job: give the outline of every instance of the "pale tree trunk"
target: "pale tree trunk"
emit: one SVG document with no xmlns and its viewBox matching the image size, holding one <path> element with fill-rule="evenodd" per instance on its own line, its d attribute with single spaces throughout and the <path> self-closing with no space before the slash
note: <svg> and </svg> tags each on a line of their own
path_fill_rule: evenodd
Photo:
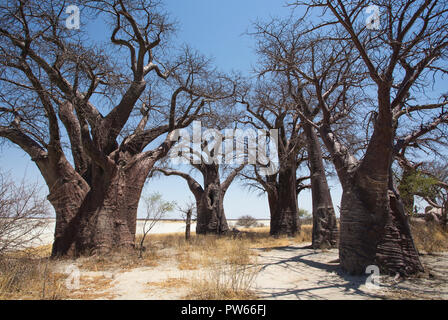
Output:
<svg viewBox="0 0 448 320">
<path fill-rule="evenodd" d="M 313 213 L 312 245 L 314 249 L 322 248 L 332 248 L 337 246 L 338 236 L 338 229 L 336 217 L 326 176 L 321 148 L 317 135 L 313 128 L 308 122 L 304 121 L 303 125 L 307 141 L 307 151 L 308 153 L 311 181 L 312 201 L 313 205 Z"/>
</svg>

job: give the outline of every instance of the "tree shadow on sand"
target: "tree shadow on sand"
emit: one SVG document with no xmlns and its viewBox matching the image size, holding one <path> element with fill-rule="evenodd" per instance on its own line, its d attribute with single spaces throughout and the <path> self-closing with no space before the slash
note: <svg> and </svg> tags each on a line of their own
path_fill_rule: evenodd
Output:
<svg viewBox="0 0 448 320">
<path fill-rule="evenodd" d="M 308 246 L 297 247 L 295 246 L 274 247 L 269 254 L 263 255 L 266 261 L 259 264 L 260 268 L 260 275 L 264 272 L 279 272 L 279 277 L 282 268 L 286 272 L 296 274 L 291 276 L 304 277 L 304 280 L 296 283 L 293 280 L 286 289 L 282 286 L 264 288 L 256 291 L 265 299 L 281 299 L 285 298 L 302 299 L 340 299 L 344 298 L 359 299 L 380 299 L 385 298 L 380 290 L 368 290 L 367 292 L 365 285 L 368 274 L 364 276 L 352 276 L 343 271 L 334 257 L 334 250 L 332 255 L 328 255 L 326 260 L 326 252 L 319 250 L 315 250 Z M 289 257 L 285 257 L 285 253 L 291 253 L 295 255 Z M 316 279 L 310 281 L 309 278 Z"/>
</svg>

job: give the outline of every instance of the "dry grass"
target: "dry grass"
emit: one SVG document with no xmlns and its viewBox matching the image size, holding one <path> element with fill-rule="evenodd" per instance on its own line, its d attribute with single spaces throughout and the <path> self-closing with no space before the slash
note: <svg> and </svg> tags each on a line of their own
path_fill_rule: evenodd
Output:
<svg viewBox="0 0 448 320">
<path fill-rule="evenodd" d="M 3 257 L 0 261 L 0 299 L 4 300 L 8 299 L 22 299 L 26 300 L 47 299 L 53 300 L 66 299 L 70 296 L 65 284 L 65 280 L 68 276 L 53 272 L 52 262 L 45 258 L 9 257 Z"/>
<path fill-rule="evenodd" d="M 190 248 L 190 255 L 195 252 L 198 261 L 202 267 L 204 271 L 200 278 L 196 278 L 191 281 L 186 299 L 209 300 L 227 300 L 250 299 L 257 298 L 251 289 L 259 270 L 254 264 L 256 259 L 254 252 L 250 249 L 250 241 L 247 239 L 233 239 L 226 237 L 202 237 L 200 245 L 196 247 Z"/>
<path fill-rule="evenodd" d="M 30 247 L 22 250 L 10 252 L 7 256 L 11 258 L 46 258 L 50 257 L 52 249 L 52 245 L 50 244 L 46 245 L 34 247 Z"/>
<path fill-rule="evenodd" d="M 235 239 L 230 236 L 196 236 L 193 232 L 190 240 L 186 241 L 183 233 L 171 234 L 150 235 L 144 245 L 146 248 L 141 259 L 137 250 L 119 250 L 112 254 L 80 257 L 74 263 L 82 271 L 79 289 L 69 290 L 66 286 L 67 274 L 61 272 L 58 268 L 65 260 L 50 260 L 51 245 L 43 246 L 14 253 L 0 260 L 0 299 L 109 299 L 113 297 L 108 291 L 112 285 L 112 278 L 108 278 L 103 275 L 86 276 L 85 271 L 98 272 L 108 271 L 121 272 L 140 267 L 155 267 L 162 263 L 176 264 L 179 270 L 204 270 L 203 277 L 199 279 L 170 278 L 158 283 L 148 283 L 149 286 L 161 288 L 190 288 L 187 299 L 256 299 L 250 288 L 259 271 L 253 265 L 256 258 L 253 248 L 263 248 L 268 250 L 277 247 L 287 246 L 293 243 L 307 242 L 311 241 L 311 226 L 302 226 L 302 232 L 294 238 L 283 237 L 277 238 L 270 237 L 268 228 L 259 228 L 243 230 L 241 236 Z"/>
<path fill-rule="evenodd" d="M 256 296 L 251 289 L 254 282 L 258 274 L 259 270 L 254 264 L 255 263 L 254 248 L 262 248 L 266 250 L 270 250 L 274 248 L 288 246 L 292 244 L 307 242 L 311 241 L 311 226 L 303 226 L 301 231 L 295 238 L 284 237 L 274 238 L 269 235 L 269 228 L 245 229 L 237 239 L 227 238 L 208 238 L 206 243 L 199 243 L 203 250 L 203 256 L 208 263 L 203 263 L 206 268 L 205 278 L 199 279 L 195 279 L 191 284 L 191 288 L 186 298 L 188 299 L 211 300 L 255 299 Z M 209 252 L 213 252 L 212 256 Z"/>
<path fill-rule="evenodd" d="M 295 237 L 291 237 L 283 236 L 275 238 L 270 236 L 269 232 L 269 228 L 262 228 L 243 230 L 248 232 L 242 235 L 243 240 L 247 241 L 249 243 L 249 247 L 255 249 L 260 249 L 271 250 L 276 248 L 288 246 L 292 244 L 304 243 L 312 241 L 312 225 L 303 225 L 300 232 Z"/>
<path fill-rule="evenodd" d="M 417 249 L 424 252 L 430 254 L 438 252 L 444 252 L 448 251 L 448 232 L 444 231 L 441 226 L 435 223 L 431 223 L 411 222 L 411 228 L 413 236 Z"/>
<path fill-rule="evenodd" d="M 189 300 L 252 300 L 257 298 L 255 294 L 252 290 L 252 286 L 259 272 L 258 268 L 252 265 L 222 264 L 217 264 L 207 270 L 205 278 L 195 279 L 190 283 L 189 292 L 185 298 Z"/>
<path fill-rule="evenodd" d="M 79 268 L 84 270 L 97 272 L 101 271 L 116 270 L 124 271 L 140 267 L 158 266 L 161 257 L 158 253 L 157 248 L 152 248 L 144 252 L 142 258 L 140 258 L 135 250 L 118 250 L 112 253 L 105 255 L 86 256 L 78 258 L 77 263 Z"/>
<path fill-rule="evenodd" d="M 186 287 L 190 285 L 191 281 L 188 280 L 184 278 L 174 278 L 170 277 L 160 282 L 147 282 L 148 287 L 154 287 L 166 289 L 164 288 L 179 288 Z"/>
<path fill-rule="evenodd" d="M 0 262 L 0 300 L 54 300 L 79 299 L 83 300 L 92 299 L 110 299 L 114 296 L 105 292 L 111 285 L 112 279 L 102 275 L 94 276 L 82 276 L 79 280 L 79 288 L 74 290 L 67 288 L 66 282 L 69 275 L 56 270 L 57 262 L 47 258 L 31 257 L 26 258 L 4 257 Z"/>
<path fill-rule="evenodd" d="M 82 276 L 80 279 L 80 288 L 70 293 L 69 299 L 82 300 L 107 299 L 113 299 L 114 295 L 107 292 L 107 291 L 111 286 L 112 278 L 108 278 L 103 275 L 99 275 L 95 276 Z"/>
</svg>

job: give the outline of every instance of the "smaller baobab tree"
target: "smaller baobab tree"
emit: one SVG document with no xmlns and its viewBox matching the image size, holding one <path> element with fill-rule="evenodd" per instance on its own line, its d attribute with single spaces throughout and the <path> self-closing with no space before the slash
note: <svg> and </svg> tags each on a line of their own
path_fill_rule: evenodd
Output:
<svg viewBox="0 0 448 320">
<path fill-rule="evenodd" d="M 180 152 L 182 157 L 187 160 L 187 163 L 201 175 L 203 179 L 203 185 L 196 180 L 191 173 L 187 173 L 169 168 L 157 168 L 153 170 L 160 172 L 166 176 L 177 176 L 183 178 L 188 184 L 189 189 L 193 194 L 196 202 L 197 218 L 196 234 L 224 234 L 228 232 L 229 228 L 224 210 L 224 198 L 227 191 L 233 181 L 244 167 L 244 163 L 235 168 L 230 167 L 221 163 L 221 158 L 222 154 L 218 153 L 217 149 L 223 140 L 220 132 L 214 130 L 215 138 L 220 137 L 214 143 L 202 142 L 200 145 L 201 150 L 199 152 L 189 145 L 181 151 L 183 146 L 177 149 L 173 150 L 177 156 Z M 222 176 L 224 172 L 225 177 Z"/>
<path fill-rule="evenodd" d="M 185 228 L 185 241 L 189 241 L 191 237 L 191 227 L 192 221 L 196 220 L 197 219 L 196 206 L 195 202 L 193 201 L 187 203 L 183 206 L 179 206 L 178 208 L 181 213 L 186 225 Z"/>
<path fill-rule="evenodd" d="M 175 175 L 181 177 L 187 181 L 188 185 L 196 200 L 197 212 L 197 221 L 196 234 L 226 234 L 229 230 L 227 220 L 225 215 L 223 203 L 224 197 L 231 183 L 241 169 L 235 169 L 221 182 L 219 165 L 196 165 L 195 167 L 201 174 L 204 180 L 204 187 L 189 174 L 179 171 L 168 169 L 155 169 L 167 176 Z"/>
<path fill-rule="evenodd" d="M 299 116 L 295 111 L 294 102 L 290 99 L 287 86 L 273 78 L 259 81 L 253 90 L 249 89 L 240 96 L 239 102 L 246 107 L 246 117 L 240 120 L 241 124 L 260 130 L 278 131 L 278 141 L 276 141 L 276 157 L 275 162 L 278 170 L 268 175 L 260 175 L 260 165 L 255 165 L 252 178 L 259 182 L 267 193 L 271 217 L 270 234 L 274 236 L 286 235 L 293 236 L 301 229 L 298 223 L 297 180 L 296 176 L 298 155 L 304 146 L 303 141 L 299 134 L 301 128 Z"/>
<path fill-rule="evenodd" d="M 313 248 L 328 247 L 336 247 L 338 238 L 338 230 L 336 217 L 327 180 L 321 143 L 313 121 L 321 111 L 311 102 L 316 99 L 307 88 L 310 79 L 304 79 L 297 69 L 300 65 L 308 62 L 309 57 L 302 55 L 303 47 L 307 45 L 301 41 L 296 32 L 297 24 L 289 19 L 282 20 L 274 19 L 268 23 L 258 23 L 254 25 L 255 30 L 253 34 L 257 40 L 257 51 L 259 58 L 259 72 L 260 76 L 270 75 L 283 83 L 287 95 L 293 108 L 293 112 L 302 130 L 303 148 L 306 148 L 310 173 L 312 199 L 313 205 L 313 221 L 312 244 Z"/>
</svg>

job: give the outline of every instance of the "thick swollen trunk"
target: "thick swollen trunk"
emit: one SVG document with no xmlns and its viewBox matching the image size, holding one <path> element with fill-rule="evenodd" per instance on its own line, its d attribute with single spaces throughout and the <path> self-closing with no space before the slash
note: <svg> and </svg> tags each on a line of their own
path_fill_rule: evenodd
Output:
<svg viewBox="0 0 448 320">
<path fill-rule="evenodd" d="M 334 138 L 331 142 L 332 133 L 324 130 L 322 132 L 327 145 L 331 151 L 335 161 L 335 165 L 343 188 L 343 194 L 341 202 L 341 219 L 339 247 L 340 262 L 343 269 L 353 274 L 365 274 L 367 266 L 374 265 L 379 267 L 382 273 L 408 275 L 424 271 L 413 241 L 409 225 L 400 196 L 393 185 L 391 170 L 394 152 L 394 142 L 396 125 L 391 110 L 391 102 L 390 87 L 386 85 L 379 86 L 378 90 L 379 106 L 373 133 L 363 159 L 360 163 L 355 163 L 349 153 Z"/>
<path fill-rule="evenodd" d="M 408 222 L 400 197 L 389 181 L 375 181 L 364 175 L 355 176 L 345 185 L 341 203 L 341 226 L 339 250 L 341 267 L 350 273 L 355 274 L 365 274 L 368 265 L 377 265 L 383 273 L 393 274 L 408 275 L 424 271 L 414 244 Z"/>
<path fill-rule="evenodd" d="M 210 165 L 203 165 L 202 172 L 204 176 L 204 190 L 200 195 L 196 197 L 197 207 L 197 221 L 196 234 L 226 234 L 229 230 L 227 220 L 224 211 L 223 202 L 225 193 L 221 186 L 218 166 Z"/>
<path fill-rule="evenodd" d="M 304 129 L 307 139 L 307 148 L 311 177 L 311 185 L 313 209 L 313 217 L 312 244 L 313 248 L 331 248 L 337 246 L 338 236 L 338 229 L 336 217 L 331 196 L 326 177 L 321 148 L 317 135 L 311 125 L 304 121 Z"/>
<path fill-rule="evenodd" d="M 75 256 L 86 253 L 107 253 L 116 248 L 133 248 L 135 240 L 137 209 L 146 176 L 140 167 L 136 166 L 125 171 L 121 167 L 106 175 L 101 168 L 95 167 L 92 171 L 92 181 L 90 189 L 79 206 L 72 211 L 61 211 L 57 212 L 56 238 L 53 247 L 52 256 L 71 255 Z M 66 223 L 68 213 L 72 216 L 73 212 L 77 213 Z"/>
<path fill-rule="evenodd" d="M 270 209 L 271 218 L 270 229 L 270 234 L 274 236 L 286 235 L 289 236 L 295 236 L 300 228 L 298 221 L 298 209 L 296 183 L 296 170 L 294 165 L 280 167 L 278 183 L 274 191 L 268 192 L 268 198 Z"/>
<path fill-rule="evenodd" d="M 223 205 L 223 196 L 220 191 L 219 186 L 214 185 L 210 186 L 210 184 L 206 189 L 203 194 L 197 202 L 197 219 L 196 234 L 224 234 L 229 231 L 228 224 L 225 215 Z"/>
<path fill-rule="evenodd" d="M 76 222 L 76 218 L 79 212 L 79 209 L 90 189 L 89 185 L 86 183 L 82 177 L 78 175 L 68 162 L 64 161 L 60 161 L 57 166 L 53 166 L 49 168 L 45 168 L 46 170 L 43 175 L 49 185 L 49 194 L 47 198 L 50 202 L 55 210 L 56 216 L 54 239 L 52 250 L 52 256 L 73 255 L 75 251 L 74 243 L 67 241 L 67 230 L 72 229 Z M 55 170 L 53 169 L 57 167 L 56 173 L 59 178 L 55 179 L 49 178 L 50 173 Z"/>
</svg>

